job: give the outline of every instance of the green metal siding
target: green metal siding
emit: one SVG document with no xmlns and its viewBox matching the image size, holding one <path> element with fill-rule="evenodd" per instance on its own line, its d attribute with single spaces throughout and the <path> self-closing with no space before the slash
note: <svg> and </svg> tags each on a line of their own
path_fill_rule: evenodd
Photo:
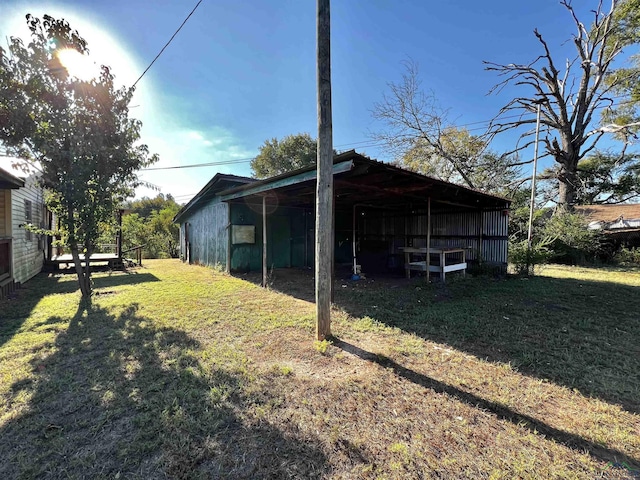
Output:
<svg viewBox="0 0 640 480">
<path fill-rule="evenodd" d="M 307 211 L 297 208 L 280 207 L 267 215 L 267 268 L 302 267 L 313 264 L 313 252 L 309 252 L 313 246 L 313 238 L 305 234 L 305 229 L 312 229 L 313 225 L 304 219 L 311 216 Z M 231 204 L 231 223 L 235 225 L 254 225 L 256 229 L 256 244 L 240 244 L 231 246 L 231 271 L 260 271 L 262 267 L 262 219 L 261 206 L 251 206 L 244 204 Z M 305 262 L 305 252 L 308 254 Z"/>
<path fill-rule="evenodd" d="M 218 198 L 214 198 L 210 203 L 197 211 L 186 219 L 188 232 L 187 233 L 190 246 L 190 262 L 212 266 L 225 266 L 227 258 L 228 238 L 228 204 L 220 202 Z M 181 228 L 182 237 L 184 235 L 184 224 Z"/>
<path fill-rule="evenodd" d="M 255 244 L 240 244 L 231 246 L 231 271 L 260 271 L 262 267 L 262 229 L 261 212 L 257 212 L 245 204 L 230 204 L 231 218 L 232 225 L 255 225 Z"/>
</svg>

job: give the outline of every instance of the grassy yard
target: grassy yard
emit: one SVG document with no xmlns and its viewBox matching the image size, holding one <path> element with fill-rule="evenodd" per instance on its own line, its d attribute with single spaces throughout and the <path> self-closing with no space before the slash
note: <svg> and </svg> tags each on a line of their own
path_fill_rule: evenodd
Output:
<svg viewBox="0 0 640 480">
<path fill-rule="evenodd" d="M 92 303 L 82 304 L 73 275 L 38 276 L 12 299 L 0 301 L 0 478 L 361 478 L 365 479 L 478 478 L 640 478 L 640 270 L 547 268 L 537 278 L 525 279 L 452 278 L 448 285 L 426 285 L 423 279 L 374 279 L 336 282 L 332 345 L 314 343 L 313 277 L 307 272 L 276 271 L 269 291 L 256 286 L 256 276 L 231 276 L 172 260 L 157 260 L 128 273 L 97 273 Z"/>
</svg>

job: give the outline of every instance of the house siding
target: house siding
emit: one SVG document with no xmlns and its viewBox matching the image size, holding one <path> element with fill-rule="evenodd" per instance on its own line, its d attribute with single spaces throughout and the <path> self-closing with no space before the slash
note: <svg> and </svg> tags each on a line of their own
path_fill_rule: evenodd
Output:
<svg viewBox="0 0 640 480">
<path fill-rule="evenodd" d="M 44 260 L 43 246 L 44 242 L 39 241 L 39 236 L 33 233 L 29 234 L 22 226 L 26 221 L 26 212 L 25 207 L 27 200 L 31 205 L 31 221 L 34 225 L 43 226 L 44 216 L 44 203 L 42 190 L 37 185 L 34 177 L 29 177 L 25 182 L 25 186 L 16 190 L 11 191 L 11 225 L 13 242 L 13 276 L 16 283 L 24 283 L 41 271 Z"/>
</svg>

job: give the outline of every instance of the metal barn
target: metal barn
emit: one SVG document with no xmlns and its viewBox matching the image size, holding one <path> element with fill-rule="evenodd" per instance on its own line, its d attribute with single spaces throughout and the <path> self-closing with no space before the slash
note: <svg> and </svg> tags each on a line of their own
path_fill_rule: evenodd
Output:
<svg viewBox="0 0 640 480">
<path fill-rule="evenodd" d="M 507 269 L 508 212 L 510 200 L 432 178 L 369 159 L 353 151 L 334 156 L 335 233 L 334 254 L 336 266 L 369 273 L 393 272 L 410 274 L 411 270 L 438 272 L 444 277 L 444 263 L 459 265 L 446 267 L 451 271 L 481 262 Z M 175 221 L 180 223 L 181 257 L 186 262 L 222 267 L 229 271 L 259 271 L 264 268 L 309 267 L 314 265 L 315 241 L 314 237 L 316 168 L 306 168 L 263 180 L 220 174 L 216 175 L 176 216 Z M 266 257 L 263 249 L 266 238 Z"/>
</svg>

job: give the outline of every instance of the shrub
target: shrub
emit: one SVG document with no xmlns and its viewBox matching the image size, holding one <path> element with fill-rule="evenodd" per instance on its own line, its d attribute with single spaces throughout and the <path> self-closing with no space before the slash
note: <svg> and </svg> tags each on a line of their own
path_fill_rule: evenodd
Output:
<svg viewBox="0 0 640 480">
<path fill-rule="evenodd" d="M 532 245 L 531 250 L 528 246 L 528 242 L 526 241 L 518 241 L 510 243 L 509 248 L 509 262 L 517 275 L 532 276 L 539 265 L 546 263 L 550 257 L 550 253 L 547 247 L 546 243 L 539 242 Z"/>
<path fill-rule="evenodd" d="M 602 248 L 603 234 L 597 230 L 589 230 L 584 216 L 580 214 L 567 212 L 554 214 L 546 223 L 543 229 L 543 243 L 547 244 L 550 251 L 550 260 L 555 262 L 573 264 L 580 264 L 588 260 L 595 260 Z"/>
<path fill-rule="evenodd" d="M 625 265 L 640 265 L 640 248 L 628 248 L 624 246 L 619 249 L 614 256 L 614 262 Z"/>
</svg>

